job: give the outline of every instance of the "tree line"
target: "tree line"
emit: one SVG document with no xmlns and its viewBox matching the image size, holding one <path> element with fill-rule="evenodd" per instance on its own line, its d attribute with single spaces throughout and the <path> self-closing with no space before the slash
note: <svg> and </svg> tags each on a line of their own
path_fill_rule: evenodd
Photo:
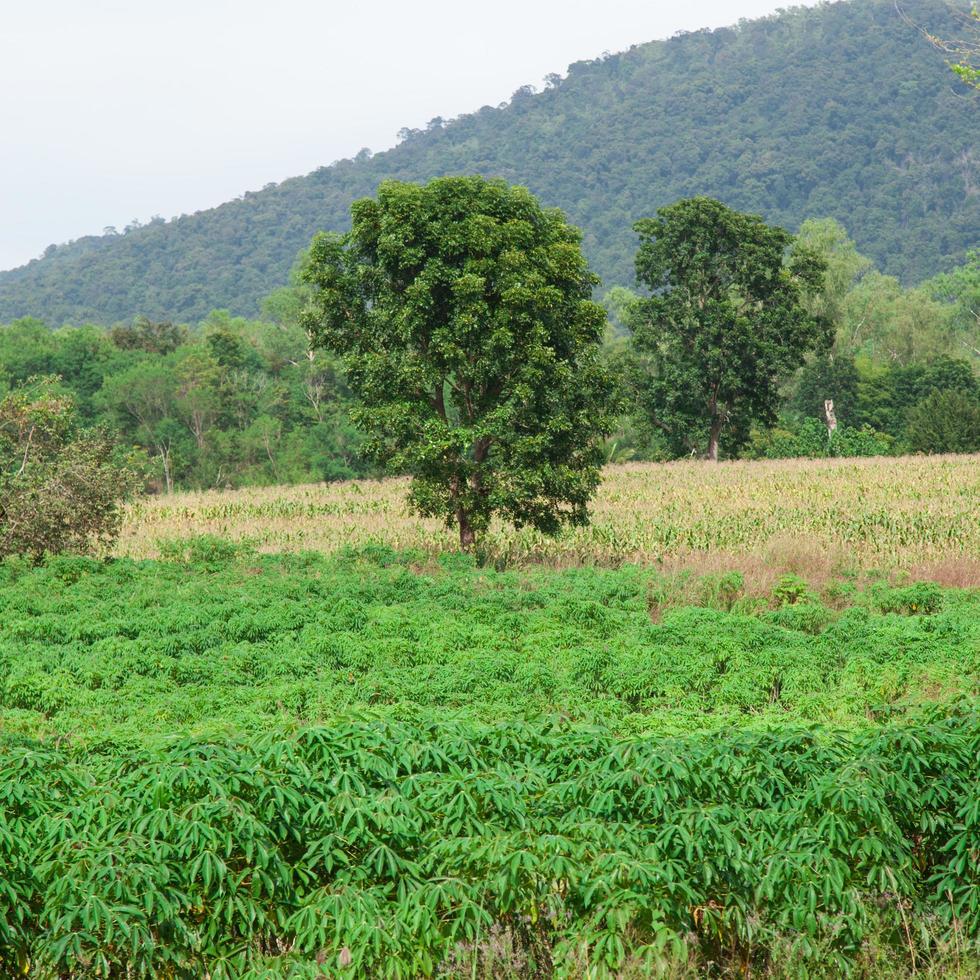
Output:
<svg viewBox="0 0 980 980">
<path fill-rule="evenodd" d="M 114 326 L 50 329 L 24 318 L 0 330 L 0 459 L 7 501 L 31 469 L 52 484 L 47 466 L 72 439 L 84 439 L 98 467 L 116 453 L 123 488 L 140 482 L 151 491 L 331 480 L 394 472 L 411 474 L 413 506 L 459 527 L 461 544 L 469 548 L 495 515 L 551 533 L 567 523 L 583 523 L 603 462 L 639 459 L 768 457 L 980 450 L 980 390 L 977 383 L 980 252 L 972 252 L 966 265 L 910 290 L 875 270 L 834 220 L 808 221 L 797 236 L 707 197 L 685 199 L 637 223 L 636 290 L 611 289 L 604 308 L 593 299 L 599 282 L 583 256 L 580 233 L 559 210 L 544 208 L 528 190 L 496 180 L 465 176 L 415 184 L 385 181 L 375 196 L 354 203 L 348 235 L 319 234 L 297 264 L 289 284 L 268 295 L 258 321 L 218 311 L 194 326 L 140 319 Z"/>
</svg>

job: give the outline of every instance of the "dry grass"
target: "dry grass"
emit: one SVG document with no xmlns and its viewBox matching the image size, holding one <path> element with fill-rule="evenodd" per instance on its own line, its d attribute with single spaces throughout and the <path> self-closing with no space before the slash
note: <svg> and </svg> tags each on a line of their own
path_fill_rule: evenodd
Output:
<svg viewBox="0 0 980 980">
<path fill-rule="evenodd" d="M 935 578 L 951 585 L 980 585 L 980 456 L 962 456 L 760 462 L 637 464 L 610 467 L 594 505 L 592 525 L 551 540 L 533 532 L 500 528 L 487 538 L 486 547 L 493 560 L 508 564 L 535 561 L 557 564 L 643 562 L 673 567 L 740 568 L 750 577 L 793 572 L 818 581 L 849 571 L 879 570 Z M 408 513 L 405 479 L 179 494 L 142 500 L 129 508 L 116 553 L 135 556 L 155 556 L 159 541 L 208 534 L 250 542 L 262 551 L 323 550 L 376 543 L 399 549 L 418 548 L 431 552 L 455 546 L 451 531 Z"/>
</svg>

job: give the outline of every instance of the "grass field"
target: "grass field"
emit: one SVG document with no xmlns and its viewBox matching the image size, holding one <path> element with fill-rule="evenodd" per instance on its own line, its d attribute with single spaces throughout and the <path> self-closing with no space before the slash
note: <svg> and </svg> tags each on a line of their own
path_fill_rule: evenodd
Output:
<svg viewBox="0 0 980 980">
<path fill-rule="evenodd" d="M 778 575 L 788 571 L 825 579 L 841 572 L 896 569 L 961 585 L 980 585 L 980 455 L 843 460 L 704 463 L 631 464 L 609 468 L 595 503 L 592 525 L 551 540 L 529 531 L 496 530 L 486 544 L 493 561 L 509 564 L 537 561 L 554 564 L 690 563 Z M 159 554 L 159 541 L 208 534 L 235 541 L 247 540 L 263 551 L 330 550 L 373 543 L 401 550 L 419 547 L 433 554 L 456 545 L 451 531 L 409 514 L 405 502 L 406 482 L 391 480 L 179 494 L 149 499 L 130 508 L 117 553 L 140 558 Z"/>
<path fill-rule="evenodd" d="M 592 528 L 550 544 L 525 534 L 500 534 L 475 558 L 448 551 L 449 536 L 405 514 L 400 481 L 173 496 L 132 507 L 116 559 L 54 558 L 37 568 L 16 559 L 0 564 L 0 974 L 41 978 L 140 977 L 577 977 L 972 977 L 980 974 L 980 525 L 980 458 L 617 467 L 609 471 Z"/>
</svg>

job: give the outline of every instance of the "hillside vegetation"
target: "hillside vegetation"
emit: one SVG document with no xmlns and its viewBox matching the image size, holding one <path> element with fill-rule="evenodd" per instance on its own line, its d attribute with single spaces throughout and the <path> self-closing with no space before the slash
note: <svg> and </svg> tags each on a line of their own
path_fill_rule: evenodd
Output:
<svg viewBox="0 0 980 980">
<path fill-rule="evenodd" d="M 52 324 L 87 321 L 110 323 L 141 313 L 154 318 L 198 320 L 217 306 L 245 315 L 255 314 L 260 298 L 285 280 L 297 254 L 319 229 L 345 229 L 352 200 L 372 194 L 384 177 L 419 180 L 446 173 L 484 173 L 527 185 L 547 204 L 560 206 L 584 229 L 586 254 L 607 285 L 633 283 L 634 221 L 681 197 L 705 193 L 795 230 L 807 216 L 836 216 L 884 271 L 914 283 L 962 260 L 980 225 L 980 161 L 976 146 L 976 97 L 952 78 L 939 54 L 909 20 L 942 37 L 954 32 L 953 15 L 944 0 L 906 0 L 904 19 L 891 0 L 852 0 L 788 12 L 728 29 L 696 32 L 571 66 L 565 79 L 554 75 L 540 94 L 522 88 L 508 104 L 411 132 L 392 150 L 372 156 L 368 152 L 194 215 L 50 248 L 40 260 L 0 275 L 0 321 L 33 314 Z"/>
</svg>

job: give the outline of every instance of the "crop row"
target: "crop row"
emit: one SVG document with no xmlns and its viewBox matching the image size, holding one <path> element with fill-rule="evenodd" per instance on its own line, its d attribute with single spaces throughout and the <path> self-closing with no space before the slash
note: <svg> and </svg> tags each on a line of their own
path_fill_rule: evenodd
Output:
<svg viewBox="0 0 980 980">
<path fill-rule="evenodd" d="M 329 726 L 235 742 L 177 741 L 164 748 L 87 756 L 31 740 L 6 742 L 0 761 L 0 965 L 39 976 L 234 976 L 274 964 L 326 963 L 331 972 L 363 976 L 425 976 L 502 925 L 520 934 L 542 970 L 586 962 L 595 975 L 615 973 L 628 957 L 651 963 L 695 949 L 707 956 L 762 963 L 777 942 L 791 942 L 801 965 L 816 957 L 842 971 L 858 955 L 872 919 L 885 923 L 887 940 L 923 957 L 932 938 L 953 935 L 968 948 L 980 932 L 980 790 L 976 777 L 980 723 L 972 714 L 922 724 L 853 733 L 792 729 L 664 739 L 620 739 L 605 729 L 537 722 L 494 726 L 422 716 L 412 723 L 365 716 Z"/>
<path fill-rule="evenodd" d="M 853 568 L 904 568 L 980 555 L 980 525 L 976 520 L 976 501 L 980 495 L 980 465 L 975 455 L 848 460 L 737 462 L 709 468 L 698 462 L 609 466 L 594 504 L 592 524 L 551 540 L 531 531 L 495 528 L 486 545 L 497 561 L 593 562 L 654 561 L 706 554 L 756 556 L 772 566 L 814 557 Z M 410 514 L 406 504 L 407 481 L 391 480 L 172 495 L 139 502 L 129 509 L 118 548 L 120 554 L 142 557 L 158 554 L 160 541 L 204 534 L 251 541 L 263 550 L 335 550 L 377 542 L 397 549 L 420 548 L 437 552 L 453 545 L 450 532 Z"/>
<path fill-rule="evenodd" d="M 411 557 L 381 551 L 340 556 L 224 556 L 198 543 L 196 563 L 63 558 L 39 568 L 0 567 L 0 705 L 7 729 L 93 740 L 262 729 L 286 721 L 311 724 L 369 704 L 406 712 L 423 706 L 493 718 L 551 711 L 577 718 L 602 717 L 624 731 L 798 720 L 851 724 L 975 696 L 980 686 L 980 594 L 922 583 L 898 588 L 840 586 L 818 597 L 799 579 L 785 579 L 767 596 L 746 595 L 737 574 L 693 580 L 682 596 L 673 582 L 639 567 L 501 573 L 469 566 L 416 568 Z"/>
</svg>

